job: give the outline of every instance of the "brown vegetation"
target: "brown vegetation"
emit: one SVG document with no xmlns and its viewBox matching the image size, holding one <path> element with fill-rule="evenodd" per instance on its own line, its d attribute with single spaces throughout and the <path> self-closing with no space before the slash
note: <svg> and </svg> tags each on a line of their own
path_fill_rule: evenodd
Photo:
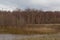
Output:
<svg viewBox="0 0 60 40">
<path fill-rule="evenodd" d="M 45 33 L 46 32 L 50 33 L 50 32 L 57 32 L 56 30 L 58 30 L 60 32 L 60 25 L 55 25 L 55 26 L 53 25 L 52 26 L 50 25 L 50 27 L 48 27 L 49 25 L 46 25 L 46 27 L 44 27 L 45 25 L 40 25 L 40 24 L 60 24 L 60 12 L 56 11 L 55 12 L 52 12 L 52 11 L 41 11 L 41 10 L 34 10 L 32 9 L 32 10 L 31 9 L 27 9 L 28 10 L 20 11 L 19 9 L 18 11 L 16 10 L 16 11 L 12 11 L 11 13 L 10 11 L 0 11 L 0 28 L 2 28 L 3 26 L 4 30 L 6 30 L 6 33 L 8 31 L 9 33 L 24 33 L 24 32 L 29 34 L 29 33 L 39 33 L 40 32 L 40 33 L 43 33 L 43 32 Z M 39 25 L 33 25 L 31 26 L 31 25 L 27 25 L 27 24 L 39 24 Z M 30 29 L 33 28 L 33 29 Z M 14 27 L 12 28 L 12 27 Z M 30 27 L 32 27 L 30 28 Z M 19 29 L 19 28 L 21 28 Z M 38 29 L 38 28 L 40 28 Z M 23 30 L 21 31 L 21 30 Z M 27 28 L 27 29 L 26 29 Z M 1 29 L 2 30 L 2 29 Z M 29 29 L 29 30 L 28 29 Z M 19 30 L 20 30 L 20 31 Z M 29 32 L 28 32 L 29 31 Z"/>
<path fill-rule="evenodd" d="M 26 35 L 31 34 L 51 34 L 60 33 L 60 24 L 26 24 L 28 25 L 24 25 L 24 27 L 22 27 L 10 26 L 2 27 L 4 26 L 0 27 L 0 33 L 4 33 L 15 34 L 28 34 Z"/>
<path fill-rule="evenodd" d="M 10 12 L 11 11 L 6 12 L 8 11 L 0 11 L 0 26 L 18 26 L 26 24 L 60 24 L 60 12 L 55 12 L 57 11 L 54 12 L 50 11 L 46 11 L 34 10 L 26 9 L 28 10 L 23 11 L 19 11 L 21 10 Z"/>
</svg>

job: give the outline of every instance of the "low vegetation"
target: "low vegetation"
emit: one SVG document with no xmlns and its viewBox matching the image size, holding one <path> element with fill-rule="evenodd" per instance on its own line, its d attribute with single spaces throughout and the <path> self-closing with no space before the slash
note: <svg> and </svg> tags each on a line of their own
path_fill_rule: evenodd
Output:
<svg viewBox="0 0 60 40">
<path fill-rule="evenodd" d="M 60 31 L 60 24 L 37 24 L 33 25 L 31 24 L 27 24 L 26 26 L 25 24 L 23 28 L 23 26 L 21 27 L 15 27 L 17 26 L 11 27 L 6 26 L 8 27 L 1 26 L 3 27 L 0 27 L 0 33 L 4 33 L 11 34 L 28 34 L 26 35 L 31 34 L 50 34 L 59 33 Z"/>
</svg>

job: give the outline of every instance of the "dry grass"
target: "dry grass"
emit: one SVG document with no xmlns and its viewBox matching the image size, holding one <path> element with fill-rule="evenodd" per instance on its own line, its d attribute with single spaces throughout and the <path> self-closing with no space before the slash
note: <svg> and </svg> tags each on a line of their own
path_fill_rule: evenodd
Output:
<svg viewBox="0 0 60 40">
<path fill-rule="evenodd" d="M 10 27 L 12 26 L 4 27 L 0 27 L 0 33 L 4 33 L 13 34 L 51 34 L 55 33 L 60 32 L 60 24 L 28 24 L 26 25 L 22 26 L 24 27 Z"/>
</svg>

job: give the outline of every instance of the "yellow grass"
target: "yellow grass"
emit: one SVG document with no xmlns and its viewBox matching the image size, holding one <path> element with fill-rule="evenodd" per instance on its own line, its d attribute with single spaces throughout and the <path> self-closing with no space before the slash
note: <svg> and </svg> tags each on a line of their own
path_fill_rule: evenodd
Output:
<svg viewBox="0 0 60 40">
<path fill-rule="evenodd" d="M 0 33 L 4 33 L 13 34 L 49 34 L 56 33 L 60 32 L 60 28 L 59 30 L 60 26 L 60 24 L 26 24 L 28 25 L 24 25 L 23 27 L 16 27 L 10 26 L 4 27 L 0 27 Z"/>
</svg>

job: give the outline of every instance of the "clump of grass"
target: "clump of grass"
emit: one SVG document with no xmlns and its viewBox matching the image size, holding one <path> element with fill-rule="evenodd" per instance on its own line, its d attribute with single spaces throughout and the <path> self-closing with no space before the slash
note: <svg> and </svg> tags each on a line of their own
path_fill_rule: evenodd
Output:
<svg viewBox="0 0 60 40">
<path fill-rule="evenodd" d="M 52 34 L 56 32 L 55 30 L 48 28 L 32 28 L 34 29 L 29 28 L 25 29 L 27 28 L 17 28 L 11 27 L 13 28 L 1 28 L 0 30 L 4 30 L 2 31 L 0 31 L 0 33 L 4 33 L 15 34 L 28 34 L 26 35 L 33 34 Z"/>
<path fill-rule="evenodd" d="M 6 33 L 11 34 L 26 34 L 24 35 L 28 34 L 26 35 L 33 34 L 52 34 L 60 32 L 60 25 L 55 24 L 57 25 L 53 24 L 48 25 L 50 24 L 33 24 L 35 25 L 31 24 L 27 24 L 27 25 L 22 27 L 10 26 L 8 26 L 4 27 L 6 26 L 1 27 L 0 25 L 0 33 L 4 33 L 8 34 Z"/>
</svg>

